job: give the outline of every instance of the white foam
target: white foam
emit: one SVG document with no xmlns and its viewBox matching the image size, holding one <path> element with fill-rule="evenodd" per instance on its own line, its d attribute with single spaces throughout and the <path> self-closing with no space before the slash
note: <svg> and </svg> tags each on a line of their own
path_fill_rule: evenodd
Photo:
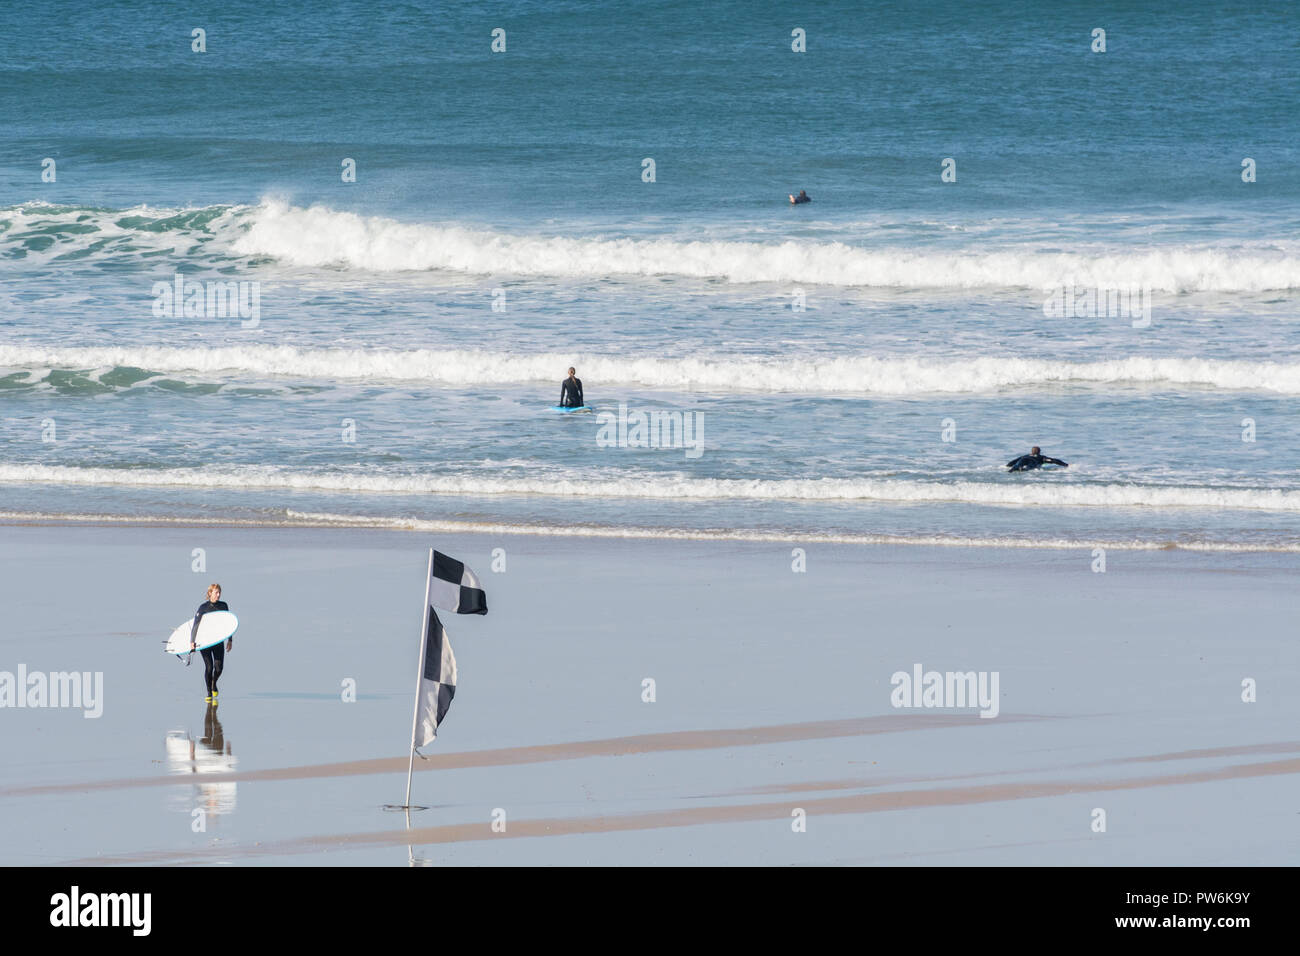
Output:
<svg viewBox="0 0 1300 956">
<path fill-rule="evenodd" d="M 474 498 L 500 496 L 633 499 L 913 503 L 957 503 L 977 505 L 1049 507 L 1117 507 L 1221 509 L 1300 513 L 1300 491 L 1287 490 L 1019 480 L 942 482 L 877 479 L 721 479 L 649 476 L 583 479 L 563 478 L 498 478 L 476 472 L 441 476 L 383 473 L 375 468 L 354 472 L 293 470 L 269 465 L 214 466 L 202 468 L 146 469 L 0 464 L 0 482 L 27 484 L 67 484 L 291 490 L 383 494 L 431 494 Z"/>
<path fill-rule="evenodd" d="M 751 239 L 702 239 L 683 234 L 652 238 L 519 234 L 452 223 L 410 223 L 316 206 L 304 208 L 268 198 L 255 206 L 217 206 L 177 209 L 142 207 L 114 210 L 29 203 L 0 210 L 12 227 L 0 234 L 0 244 L 18 243 L 35 230 L 56 240 L 45 250 L 25 249 L 16 262 L 23 268 L 81 251 L 91 258 L 168 253 L 180 257 L 257 257 L 299 267 L 361 270 L 371 272 L 444 271 L 472 275 L 505 275 L 571 278 L 676 276 L 746 283 L 765 282 L 894 289 L 961 289 L 1000 288 L 1044 290 L 1070 284 L 1083 288 L 1147 287 L 1157 292 L 1254 292 L 1300 288 L 1300 250 L 1290 242 L 1150 246 L 1081 244 L 1066 252 L 1035 243 L 992 245 L 981 239 L 966 247 L 864 246 L 832 241 L 767 237 L 754 228 Z"/>
<path fill-rule="evenodd" d="M 422 224 L 338 211 L 322 206 L 299 208 L 277 201 L 266 201 L 249 212 L 245 230 L 231 247 L 238 255 L 265 256 L 300 266 L 353 268 L 376 272 L 441 270 L 474 274 L 591 278 L 618 275 L 717 278 L 739 283 L 772 282 L 907 289 L 1053 288 L 1069 282 L 1081 287 L 1146 287 L 1161 292 L 1248 291 L 1300 288 L 1300 258 L 1292 248 L 1275 245 L 1232 248 L 1187 246 L 1102 248 L 1068 252 L 1044 251 L 1028 246 L 940 251 L 908 247 L 866 248 L 842 243 L 795 240 L 743 241 L 706 241 L 681 238 L 635 239 L 521 235 L 451 224 Z"/>
<path fill-rule="evenodd" d="M 74 257 L 93 261 L 97 258 L 111 258 L 120 262 L 125 256 L 193 258 L 200 250 L 229 253 L 230 246 L 242 233 L 241 222 L 257 207 L 243 206 L 219 206 L 176 208 L 140 206 L 122 210 L 56 205 L 34 202 L 0 209 L 0 219 L 8 220 L 11 227 L 0 232 L 0 244 L 23 244 L 22 254 L 12 259 L 0 256 L 0 264 L 25 270 Z M 54 241 L 42 249 L 26 248 L 26 241 L 35 234 Z M 60 297 L 74 304 L 84 293 L 68 293 Z M 42 305 L 48 307 L 59 301 L 43 298 Z"/>
<path fill-rule="evenodd" d="M 48 348 L 0 344 L 0 368 L 32 370 L 136 367 L 159 374 L 195 374 L 209 379 L 282 377 L 330 382 L 417 383 L 466 387 L 555 382 L 558 370 L 575 364 L 584 378 L 606 389 L 619 385 L 726 392 L 876 393 L 880 394 L 983 393 L 1015 388 L 1138 386 L 1153 390 L 1196 388 L 1269 391 L 1300 395 L 1300 363 L 1231 361 L 1175 357 L 1137 357 L 1095 362 L 987 357 L 964 359 L 889 358 L 859 355 L 830 358 L 812 356 L 760 359 L 724 354 L 686 358 L 630 358 L 597 354 L 549 353 L 519 354 L 474 350 L 309 348 L 253 345 L 209 348 L 125 347 Z"/>
<path fill-rule="evenodd" d="M 1300 553 L 1300 544 L 1258 544 L 1197 540 L 1180 541 L 1131 539 L 1127 540 L 1046 538 L 982 537 L 947 535 L 898 535 L 769 531 L 750 529 L 693 529 L 592 525 L 520 524 L 302 512 L 287 510 L 283 519 L 254 519 L 108 514 L 32 512 L 0 512 L 0 522 L 11 523 L 115 524 L 152 526 L 263 527 L 349 528 L 437 533 L 572 537 L 643 540 L 735 541 L 762 543 L 800 543 L 870 545 L 905 545 L 1065 550 L 1090 550 L 1099 547 L 1109 550 L 1164 551 L 1179 550 L 1236 553 Z"/>
</svg>

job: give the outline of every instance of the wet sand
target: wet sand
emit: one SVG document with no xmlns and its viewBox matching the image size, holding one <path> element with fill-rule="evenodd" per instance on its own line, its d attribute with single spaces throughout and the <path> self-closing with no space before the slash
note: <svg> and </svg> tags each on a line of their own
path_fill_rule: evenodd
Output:
<svg viewBox="0 0 1300 956">
<path fill-rule="evenodd" d="M 807 572 L 793 573 L 791 547 L 772 543 L 439 536 L 351 529 L 0 526 L 0 566 L 11 627 L 0 635 L 0 671 L 102 671 L 103 716 L 89 720 L 72 708 L 0 708 L 0 863 L 391 864 L 424 858 L 450 864 L 1287 864 L 1295 859 L 1294 797 L 1300 660 L 1287 631 L 1296 609 L 1294 556 L 1111 552 L 1106 573 L 1093 573 L 1091 553 L 843 545 L 807 547 Z M 431 808 L 407 815 L 380 809 L 403 797 L 425 551 L 431 545 L 467 561 L 483 578 L 491 609 L 487 618 L 445 616 L 461 670 L 457 696 L 438 739 L 416 763 L 414 800 Z M 201 672 L 161 653 L 162 638 L 199 603 L 208 580 L 220 581 L 241 622 L 214 714 L 204 706 Z M 926 670 L 999 673 L 998 716 L 982 719 L 975 708 L 894 708 L 890 676 L 919 663 Z M 1255 680 L 1258 700 L 1242 702 L 1242 680 Z M 504 549 L 505 572 L 492 572 L 495 548 Z M 655 680 L 655 702 L 643 701 L 645 679 Z"/>
</svg>

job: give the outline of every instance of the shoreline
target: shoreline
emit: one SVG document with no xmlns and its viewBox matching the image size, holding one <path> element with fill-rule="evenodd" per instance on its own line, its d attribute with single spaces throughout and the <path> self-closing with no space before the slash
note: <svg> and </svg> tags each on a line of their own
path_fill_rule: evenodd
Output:
<svg viewBox="0 0 1300 956">
<path fill-rule="evenodd" d="M 1097 549 L 1134 552 L 1181 552 L 1199 554 L 1300 554 L 1300 545 L 1272 545 L 1206 541 L 1165 541 L 1098 539 L 1029 539 L 1009 537 L 964 537 L 937 535 L 880 535 L 748 529 L 702 529 L 580 524 L 522 524 L 368 516 L 326 515 L 288 512 L 283 520 L 103 514 L 59 514 L 36 512 L 0 512 L 0 527 L 81 527 L 257 529 L 315 529 L 467 535 L 576 538 L 634 541 L 685 541 L 769 544 L 815 544 L 872 547 L 906 546 L 960 549 L 1086 551 Z"/>
</svg>

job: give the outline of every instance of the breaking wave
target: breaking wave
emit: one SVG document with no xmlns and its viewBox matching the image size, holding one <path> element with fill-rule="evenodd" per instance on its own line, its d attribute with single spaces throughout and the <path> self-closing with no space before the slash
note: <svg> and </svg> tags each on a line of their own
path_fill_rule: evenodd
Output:
<svg viewBox="0 0 1300 956">
<path fill-rule="evenodd" d="M 1054 288 L 1066 284 L 1096 288 L 1145 287 L 1157 292 L 1257 292 L 1300 288 L 1300 254 L 1287 242 L 1236 245 L 1094 246 L 1066 251 L 1026 243 L 941 250 L 900 246 L 864 246 L 842 242 L 800 239 L 702 240 L 681 233 L 649 238 L 521 234 L 459 223 L 413 223 L 314 206 L 303 209 L 275 199 L 257 205 L 164 209 L 143 206 L 126 210 L 29 204 L 0 210 L 0 261 L 113 260 L 116 266 L 134 255 L 142 268 L 157 269 L 160 252 L 188 258 L 205 265 L 227 265 L 238 259 L 379 273 L 444 271 L 476 275 L 543 276 L 565 278 L 679 276 L 744 283 L 765 282 L 894 289 Z"/>
<path fill-rule="evenodd" d="M 304 348 L 289 346 L 247 346 L 210 348 L 96 347 L 55 348 L 0 345 L 0 369 L 9 369 L 8 387 L 48 383 L 52 371 L 80 371 L 84 379 L 109 386 L 136 385 L 162 375 L 198 376 L 206 380 L 287 378 L 332 383 L 418 383 L 457 387 L 552 383 L 558 370 L 576 363 L 585 379 L 602 384 L 720 392 L 836 394 L 855 393 L 907 395 L 933 393 L 976 394 L 1018 388 L 1138 386 L 1159 392 L 1195 388 L 1300 394 L 1300 363 L 1229 361 L 1174 357 L 1130 358 L 1093 362 L 1009 358 L 931 359 L 861 356 L 764 359 L 724 355 L 684 358 L 628 358 L 595 354 L 515 354 L 477 350 Z"/>
<path fill-rule="evenodd" d="M 943 482 L 877 479 L 725 479 L 652 476 L 582 479 L 510 477 L 494 478 L 481 473 L 429 476 L 367 468 L 363 471 L 318 470 L 300 471 L 274 466 L 245 465 L 197 468 L 140 469 L 0 464 L 0 483 L 154 486 L 341 492 L 357 494 L 422 494 L 465 497 L 520 496 L 579 499 L 602 498 L 907 503 L 959 503 L 990 506 L 1192 508 L 1196 509 L 1300 512 L 1300 491 L 1293 490 L 1071 482 L 979 481 Z"/>
</svg>

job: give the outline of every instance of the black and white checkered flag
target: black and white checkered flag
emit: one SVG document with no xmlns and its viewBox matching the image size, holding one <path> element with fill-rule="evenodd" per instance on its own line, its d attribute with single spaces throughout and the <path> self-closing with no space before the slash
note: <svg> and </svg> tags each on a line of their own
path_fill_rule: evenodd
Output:
<svg viewBox="0 0 1300 956">
<path fill-rule="evenodd" d="M 476 575 L 461 562 L 434 550 L 429 595 L 430 603 L 436 607 L 459 614 L 476 614 L 485 615 L 487 611 L 486 596 Z"/>
<path fill-rule="evenodd" d="M 431 606 L 425 640 L 424 665 L 417 707 L 417 724 L 414 747 L 424 746 L 436 739 L 436 733 L 449 708 L 455 693 L 457 668 L 454 656 L 447 634 L 436 613 Z"/>
</svg>

